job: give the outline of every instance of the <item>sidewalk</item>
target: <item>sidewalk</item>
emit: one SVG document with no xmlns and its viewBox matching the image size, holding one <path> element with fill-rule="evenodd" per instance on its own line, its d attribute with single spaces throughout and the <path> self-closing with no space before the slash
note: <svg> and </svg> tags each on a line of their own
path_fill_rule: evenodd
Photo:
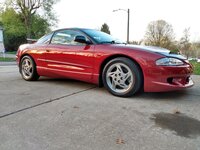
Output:
<svg viewBox="0 0 200 150">
<path fill-rule="evenodd" d="M 0 66 L 4 66 L 17 65 L 16 61 L 12 61 L 8 62 L 4 61 L 6 62 L 2 61 L 0 61 Z M 14 58 L 15 60 L 16 56 L 15 54 L 8 54 L 4 53 L 6 54 L 0 53 L 0 57 L 10 58 Z"/>
<path fill-rule="evenodd" d="M 0 57 L 12 58 L 16 58 L 16 55 L 14 54 L 1 53 L 0 52 Z"/>
</svg>

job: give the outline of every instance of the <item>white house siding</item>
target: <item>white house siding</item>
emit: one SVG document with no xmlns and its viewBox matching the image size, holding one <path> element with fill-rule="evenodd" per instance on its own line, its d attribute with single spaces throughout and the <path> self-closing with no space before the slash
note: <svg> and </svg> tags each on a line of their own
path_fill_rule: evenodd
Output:
<svg viewBox="0 0 200 150">
<path fill-rule="evenodd" d="M 0 26 L 0 52 L 4 52 L 5 50 L 4 44 L 3 41 L 3 30 Z"/>
</svg>

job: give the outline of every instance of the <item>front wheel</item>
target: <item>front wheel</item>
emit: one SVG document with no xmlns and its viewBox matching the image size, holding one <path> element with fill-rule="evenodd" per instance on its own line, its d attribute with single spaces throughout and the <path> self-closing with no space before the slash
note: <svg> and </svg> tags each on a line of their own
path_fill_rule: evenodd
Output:
<svg viewBox="0 0 200 150">
<path fill-rule="evenodd" d="M 22 78 L 28 81 L 34 81 L 39 79 L 39 75 L 37 74 L 36 65 L 33 59 L 29 56 L 25 56 L 21 59 L 20 66 L 20 72 L 22 76 Z"/>
<path fill-rule="evenodd" d="M 141 89 L 142 85 L 143 81 L 142 83 L 143 78 L 142 77 L 142 73 L 138 65 L 131 60 L 127 58 L 121 57 L 117 58 L 116 58 L 108 62 L 106 66 L 104 67 L 102 76 L 104 85 L 110 93 L 116 96 L 124 97 L 128 97 L 133 95 Z"/>
</svg>

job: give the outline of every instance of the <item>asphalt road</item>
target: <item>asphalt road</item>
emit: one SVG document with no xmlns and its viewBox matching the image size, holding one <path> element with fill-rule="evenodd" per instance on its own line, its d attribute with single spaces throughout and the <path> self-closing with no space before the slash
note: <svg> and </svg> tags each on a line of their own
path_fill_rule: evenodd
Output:
<svg viewBox="0 0 200 150">
<path fill-rule="evenodd" d="M 103 88 L 99 88 L 94 85 L 72 80 L 67 80 L 43 78 L 35 82 L 29 82 L 22 80 L 20 75 L 16 66 L 11 65 L 7 66 L 0 66 L 0 150 L 122 150 L 200 150 L 200 76 L 192 76 L 195 82 L 195 86 L 189 89 L 177 92 L 161 93 L 141 93 L 130 98 L 120 98 L 112 96 Z"/>
</svg>

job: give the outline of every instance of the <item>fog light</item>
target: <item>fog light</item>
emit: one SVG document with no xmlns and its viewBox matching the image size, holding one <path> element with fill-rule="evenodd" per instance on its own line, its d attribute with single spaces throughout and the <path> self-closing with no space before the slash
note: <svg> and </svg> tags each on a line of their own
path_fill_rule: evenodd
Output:
<svg viewBox="0 0 200 150">
<path fill-rule="evenodd" d="M 169 84 L 178 85 L 184 85 L 189 83 L 190 77 L 173 77 L 175 78 L 172 77 L 170 78 L 168 78 L 167 81 Z"/>
<path fill-rule="evenodd" d="M 173 78 L 172 83 L 176 85 L 182 85 L 183 83 L 183 82 L 182 78 Z"/>
</svg>

